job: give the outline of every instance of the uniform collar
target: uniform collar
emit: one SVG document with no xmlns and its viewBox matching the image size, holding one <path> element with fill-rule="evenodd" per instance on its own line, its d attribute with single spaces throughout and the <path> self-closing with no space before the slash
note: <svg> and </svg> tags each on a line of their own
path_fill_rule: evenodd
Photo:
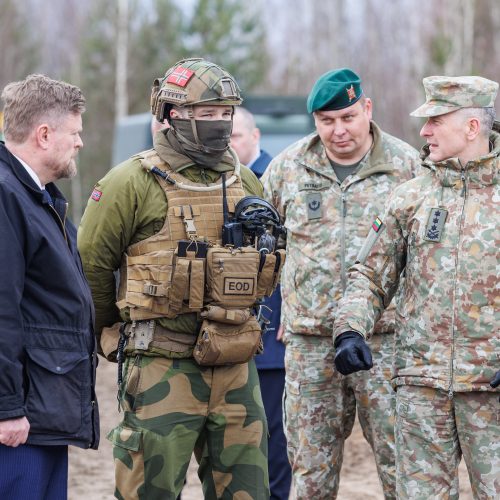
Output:
<svg viewBox="0 0 500 500">
<path fill-rule="evenodd" d="M 12 154 L 26 170 L 27 172 L 40 189 L 45 189 L 45 187 L 41 182 L 37 174 L 36 173 L 24 160 L 17 156 L 12 153 Z"/>
<path fill-rule="evenodd" d="M 500 163 L 500 134 L 494 131 L 490 135 L 490 142 L 492 146 L 492 150 L 486 155 L 482 156 L 470 161 L 465 165 L 461 164 L 457 157 L 438 162 L 433 162 L 427 159 L 423 161 L 423 166 L 429 168 L 440 181 L 443 186 L 448 187 L 454 186 L 463 175 L 465 175 L 470 187 L 497 184 L 500 179 L 499 171 Z M 427 158 L 429 151 L 428 144 L 422 148 L 421 157 Z"/>
<path fill-rule="evenodd" d="M 382 142 L 382 131 L 374 121 L 370 121 L 370 131 L 373 137 L 372 146 L 365 156 L 361 161 L 357 171 L 352 177 L 356 176 L 356 179 L 363 179 L 375 174 L 384 173 L 391 173 L 394 169 L 392 162 L 388 161 L 385 154 Z M 303 152 L 298 154 L 298 162 L 307 168 L 311 169 L 307 163 L 313 163 L 318 166 L 312 170 L 332 180 L 338 181 L 332 170 L 331 164 L 326 154 L 326 150 L 321 141 L 318 134 L 314 132 L 306 144 Z M 317 161 L 311 161 L 311 155 L 317 158 Z"/>
<path fill-rule="evenodd" d="M 13 174 L 18 180 L 40 203 L 45 204 L 43 190 L 40 186 L 30 174 L 21 161 L 12 153 L 7 148 L 4 143 L 1 143 L 0 148 L 0 157 L 8 166 L 11 170 Z M 65 212 L 67 203 L 66 200 L 61 192 L 54 183 L 51 182 L 44 186 L 44 187 L 49 193 L 54 201 L 54 205 L 59 212 Z"/>
</svg>

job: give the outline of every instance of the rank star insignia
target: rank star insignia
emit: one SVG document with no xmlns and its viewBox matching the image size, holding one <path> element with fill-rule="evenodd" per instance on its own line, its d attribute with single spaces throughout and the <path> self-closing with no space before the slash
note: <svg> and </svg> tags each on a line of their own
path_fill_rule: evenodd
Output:
<svg viewBox="0 0 500 500">
<path fill-rule="evenodd" d="M 440 208 L 431 208 L 430 211 L 426 227 L 424 239 L 431 242 L 440 242 L 442 238 L 445 224 L 448 213 L 447 210 Z"/>
<path fill-rule="evenodd" d="M 346 89 L 347 95 L 349 99 L 349 103 L 350 102 L 354 99 L 356 99 L 356 93 L 354 88 L 352 84 L 351 83 L 351 87 Z"/>
</svg>

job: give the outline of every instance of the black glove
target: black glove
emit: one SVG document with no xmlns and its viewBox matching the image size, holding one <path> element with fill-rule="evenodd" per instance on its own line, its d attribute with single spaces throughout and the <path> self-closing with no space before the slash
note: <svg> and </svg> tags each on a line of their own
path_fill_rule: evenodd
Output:
<svg viewBox="0 0 500 500">
<path fill-rule="evenodd" d="M 495 388 L 499 386 L 500 384 L 500 370 L 498 371 L 497 371 L 494 377 L 490 382 L 490 386 L 493 388 Z M 500 401 L 500 396 L 499 398 L 499 403 Z"/>
<path fill-rule="evenodd" d="M 373 366 L 372 357 L 370 349 L 364 339 L 359 333 L 352 331 L 346 331 L 337 337 L 334 343 L 336 349 L 336 353 L 334 362 L 337 369 L 340 373 L 344 375 L 363 370 L 370 370 Z"/>
<path fill-rule="evenodd" d="M 493 379 L 491 380 L 490 385 L 493 388 L 495 388 L 499 386 L 500 384 L 500 370 L 498 371 L 497 371 Z"/>
</svg>

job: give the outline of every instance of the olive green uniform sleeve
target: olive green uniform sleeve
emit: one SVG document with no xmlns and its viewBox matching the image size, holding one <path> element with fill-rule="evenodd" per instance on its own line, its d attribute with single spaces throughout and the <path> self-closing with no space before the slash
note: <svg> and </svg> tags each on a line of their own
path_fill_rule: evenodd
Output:
<svg viewBox="0 0 500 500">
<path fill-rule="evenodd" d="M 242 184 L 246 195 L 254 195 L 263 198 L 263 188 L 261 183 L 252 171 L 247 166 L 241 165 L 241 174 Z"/>
<path fill-rule="evenodd" d="M 101 180 L 96 185 L 93 192 L 98 194 L 89 200 L 78 231 L 78 245 L 84 269 L 92 292 L 96 313 L 96 332 L 99 337 L 103 326 L 110 326 L 121 319 L 116 304 L 116 281 L 115 272 L 119 269 L 123 253 L 141 231 L 142 223 L 146 216 L 144 212 L 148 205 L 142 202 L 149 196 L 154 179 L 141 168 L 137 159 L 131 159 L 115 167 Z M 160 196 L 164 194 L 159 190 Z"/>
</svg>

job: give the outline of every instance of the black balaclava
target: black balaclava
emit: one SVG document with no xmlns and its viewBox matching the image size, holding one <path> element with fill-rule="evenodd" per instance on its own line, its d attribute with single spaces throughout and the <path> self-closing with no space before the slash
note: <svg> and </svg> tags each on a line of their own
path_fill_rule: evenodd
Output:
<svg viewBox="0 0 500 500">
<path fill-rule="evenodd" d="M 170 121 L 173 134 L 177 140 L 184 153 L 198 165 L 209 168 L 213 168 L 219 163 L 229 147 L 233 123 L 232 120 L 196 120 L 192 117 L 188 119 L 172 118 Z"/>
</svg>

